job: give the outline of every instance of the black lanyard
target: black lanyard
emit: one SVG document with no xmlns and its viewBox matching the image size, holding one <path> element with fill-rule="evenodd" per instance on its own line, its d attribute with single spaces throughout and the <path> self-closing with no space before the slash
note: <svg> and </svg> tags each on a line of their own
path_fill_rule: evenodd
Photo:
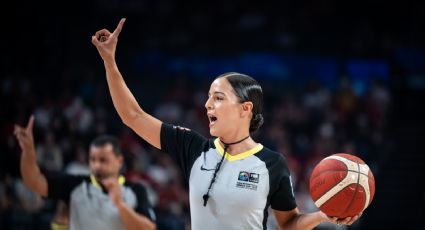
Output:
<svg viewBox="0 0 425 230">
<path fill-rule="evenodd" d="M 207 203 L 210 196 L 209 195 L 211 189 L 213 184 L 216 180 L 216 178 L 217 174 L 220 169 L 226 154 L 226 152 L 229 146 L 232 145 L 240 143 L 245 140 L 249 138 L 251 136 L 248 136 L 238 141 L 231 143 L 227 143 L 223 142 L 220 138 L 220 140 L 224 145 L 224 152 L 220 161 L 220 162 L 217 163 L 213 176 L 208 188 L 207 193 L 203 195 L 203 199 L 204 201 L 203 205 L 206 206 Z"/>
</svg>

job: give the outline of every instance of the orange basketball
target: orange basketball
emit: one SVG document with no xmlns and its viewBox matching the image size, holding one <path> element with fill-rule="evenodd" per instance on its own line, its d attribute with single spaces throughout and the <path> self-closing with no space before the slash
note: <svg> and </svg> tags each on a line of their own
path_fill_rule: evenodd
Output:
<svg viewBox="0 0 425 230">
<path fill-rule="evenodd" d="M 367 164 L 359 158 L 353 155 L 342 153 L 338 153 L 325 158 L 318 163 L 313 170 L 310 179 L 310 194 L 317 207 L 328 216 L 342 218 L 354 216 L 365 210 L 370 204 L 373 199 L 375 191 L 375 182 L 373 174 Z"/>
</svg>

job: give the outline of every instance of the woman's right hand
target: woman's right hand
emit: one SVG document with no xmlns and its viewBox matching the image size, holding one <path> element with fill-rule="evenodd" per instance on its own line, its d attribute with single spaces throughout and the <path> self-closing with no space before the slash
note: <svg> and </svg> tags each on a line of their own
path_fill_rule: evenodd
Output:
<svg viewBox="0 0 425 230">
<path fill-rule="evenodd" d="M 123 26 L 126 19 L 122 18 L 119 23 L 115 30 L 112 33 L 106 29 L 103 29 L 96 32 L 94 36 L 92 36 L 92 44 L 95 45 L 100 55 L 104 62 L 116 61 L 115 60 L 115 54 L 118 38 Z"/>
</svg>

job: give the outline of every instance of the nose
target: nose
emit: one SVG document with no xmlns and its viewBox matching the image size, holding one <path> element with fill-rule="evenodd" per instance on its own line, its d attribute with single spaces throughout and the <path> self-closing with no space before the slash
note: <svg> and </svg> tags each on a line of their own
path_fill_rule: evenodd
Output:
<svg viewBox="0 0 425 230">
<path fill-rule="evenodd" d="M 96 172 L 100 169 L 101 165 L 98 161 L 91 161 L 90 164 L 92 171 Z"/>
<path fill-rule="evenodd" d="M 209 96 L 205 104 L 205 108 L 208 110 L 212 109 L 212 104 L 211 99 Z"/>
</svg>

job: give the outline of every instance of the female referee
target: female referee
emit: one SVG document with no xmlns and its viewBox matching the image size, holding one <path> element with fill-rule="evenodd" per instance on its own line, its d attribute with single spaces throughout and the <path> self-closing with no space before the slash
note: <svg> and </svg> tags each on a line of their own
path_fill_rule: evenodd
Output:
<svg viewBox="0 0 425 230">
<path fill-rule="evenodd" d="M 262 109 L 262 90 L 259 84 L 249 76 L 237 73 L 229 73 L 221 75 L 212 82 L 205 105 L 209 120 L 210 134 L 217 139 L 208 139 L 195 132 L 185 128 L 164 123 L 143 111 L 127 86 L 119 70 L 115 60 L 115 54 L 118 38 L 126 19 L 121 19 L 117 27 L 112 33 L 106 29 L 98 30 L 92 38 L 92 42 L 96 47 L 104 63 L 108 85 L 114 106 L 123 122 L 149 143 L 165 152 L 172 154 L 182 170 L 189 183 L 191 222 L 193 229 L 266 229 L 267 215 L 267 210 L 270 205 L 273 210 L 278 224 L 282 229 L 311 229 L 323 222 L 330 222 L 338 224 L 351 225 L 359 216 L 338 219 L 326 216 L 322 211 L 308 214 L 301 214 L 297 208 L 292 188 L 290 175 L 286 161 L 281 154 L 274 152 L 253 140 L 250 136 L 250 132 L 254 131 L 263 124 Z"/>
</svg>

